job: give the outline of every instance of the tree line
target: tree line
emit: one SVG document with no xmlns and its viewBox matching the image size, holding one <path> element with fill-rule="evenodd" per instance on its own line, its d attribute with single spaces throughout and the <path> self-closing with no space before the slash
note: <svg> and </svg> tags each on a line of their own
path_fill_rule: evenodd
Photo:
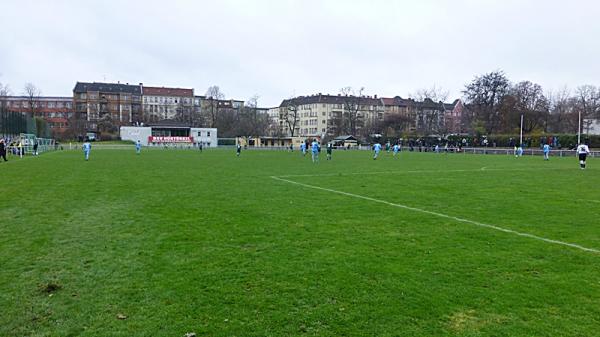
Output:
<svg viewBox="0 0 600 337">
<path fill-rule="evenodd" d="M 530 81 L 511 82 L 503 71 L 494 71 L 476 77 L 466 85 L 463 92 L 465 104 L 465 108 L 462 116 L 461 125 L 467 133 L 478 134 L 518 134 L 520 129 L 521 115 L 523 115 L 523 133 L 577 133 L 579 115 L 581 114 L 583 133 L 588 133 L 591 125 L 591 119 L 600 118 L 600 88 L 594 85 L 582 85 L 573 90 L 566 88 L 554 91 L 544 91 L 541 85 Z"/>
</svg>

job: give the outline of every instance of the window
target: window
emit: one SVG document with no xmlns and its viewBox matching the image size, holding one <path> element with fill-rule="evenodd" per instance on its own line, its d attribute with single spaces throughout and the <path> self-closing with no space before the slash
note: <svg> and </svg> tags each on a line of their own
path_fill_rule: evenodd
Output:
<svg viewBox="0 0 600 337">
<path fill-rule="evenodd" d="M 210 131 L 207 131 L 207 137 L 210 137 L 211 135 Z"/>
<path fill-rule="evenodd" d="M 201 137 L 201 132 L 200 130 L 197 134 L 198 137 Z"/>
</svg>

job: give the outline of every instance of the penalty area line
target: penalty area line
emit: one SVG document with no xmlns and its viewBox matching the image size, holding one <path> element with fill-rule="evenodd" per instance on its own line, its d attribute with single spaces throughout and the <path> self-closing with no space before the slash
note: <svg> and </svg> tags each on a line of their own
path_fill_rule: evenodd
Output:
<svg viewBox="0 0 600 337">
<path fill-rule="evenodd" d="M 369 201 L 403 209 L 447 219 L 453 220 L 457 222 L 465 223 L 498 231 L 511 234 L 536 240 L 548 243 L 565 246 L 593 253 L 600 254 L 600 250 L 586 247 L 577 244 L 551 239 L 527 233 L 517 231 L 493 225 L 444 214 L 419 208 L 386 201 L 356 194 L 307 184 L 302 183 L 275 176 L 271 176 L 272 179 L 283 182 L 311 189 L 319 190 L 355 198 Z"/>
</svg>

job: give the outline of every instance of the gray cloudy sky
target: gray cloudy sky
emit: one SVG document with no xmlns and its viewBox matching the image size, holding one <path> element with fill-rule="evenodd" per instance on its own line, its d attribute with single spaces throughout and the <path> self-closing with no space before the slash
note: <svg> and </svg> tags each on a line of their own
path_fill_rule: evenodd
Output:
<svg viewBox="0 0 600 337">
<path fill-rule="evenodd" d="M 33 82 L 47 95 L 70 95 L 76 81 L 115 81 L 165 86 L 194 87 L 197 94 L 204 94 L 209 85 L 219 85 L 228 98 L 246 99 L 258 93 L 260 106 L 277 106 L 284 97 L 322 92 L 336 95 L 343 86 L 364 87 L 367 95 L 406 96 L 420 88 L 435 84 L 449 90 L 451 98 L 459 97 L 463 86 L 477 74 L 502 69 L 514 81 L 529 80 L 542 84 L 546 90 L 589 84 L 600 84 L 600 5 L 597 1 L 436 0 L 404 1 L 354 0 L 154 1 L 45 1 L 3 0 L 0 4 L 0 82 L 9 84 L 14 94 L 21 94 L 24 83 Z"/>
</svg>

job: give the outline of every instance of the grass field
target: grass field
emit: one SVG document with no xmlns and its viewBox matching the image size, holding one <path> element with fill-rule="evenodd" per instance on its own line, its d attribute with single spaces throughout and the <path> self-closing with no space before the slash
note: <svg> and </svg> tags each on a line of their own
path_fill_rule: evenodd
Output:
<svg viewBox="0 0 600 337">
<path fill-rule="evenodd" d="M 587 171 L 579 170 L 576 158 L 554 158 L 544 163 L 540 157 L 483 156 L 458 154 L 402 153 L 398 159 L 386 154 L 374 162 L 368 152 L 334 151 L 334 160 L 315 165 L 298 153 L 247 151 L 238 159 L 231 150 L 197 151 L 149 150 L 136 157 L 133 150 L 92 150 L 91 161 L 85 162 L 80 151 L 64 151 L 0 164 L 0 336 L 182 336 L 188 332 L 210 336 L 600 336 L 600 159 L 589 159 Z"/>
</svg>

